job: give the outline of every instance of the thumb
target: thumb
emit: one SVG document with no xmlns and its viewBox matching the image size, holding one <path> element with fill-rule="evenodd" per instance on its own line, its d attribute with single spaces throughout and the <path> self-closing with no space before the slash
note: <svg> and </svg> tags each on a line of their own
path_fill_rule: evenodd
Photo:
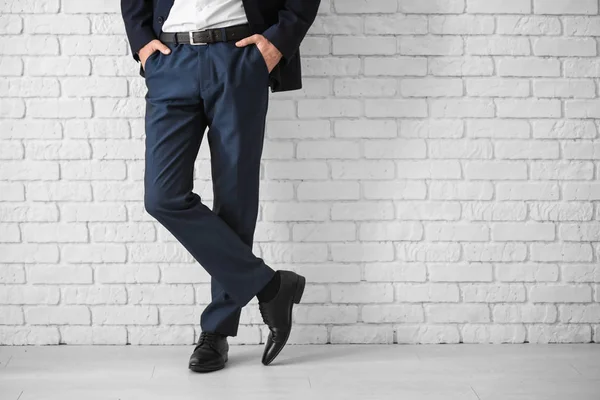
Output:
<svg viewBox="0 0 600 400">
<path fill-rule="evenodd" d="M 164 44 L 162 42 L 158 41 L 156 44 L 155 49 L 159 50 L 162 54 L 170 54 L 171 51 L 169 47 L 168 47 Z"/>
</svg>

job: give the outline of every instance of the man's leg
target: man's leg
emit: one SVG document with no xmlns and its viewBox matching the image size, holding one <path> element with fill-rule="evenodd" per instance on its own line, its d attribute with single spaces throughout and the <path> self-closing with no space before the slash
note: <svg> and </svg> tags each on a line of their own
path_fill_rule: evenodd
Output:
<svg viewBox="0 0 600 400">
<path fill-rule="evenodd" d="M 205 52 L 208 46 L 170 45 L 171 55 L 152 55 L 146 64 L 146 80 L 148 88 L 146 119 L 146 166 L 144 179 L 145 191 L 144 203 L 146 210 L 162 224 L 192 255 L 213 278 L 218 280 L 231 299 L 239 307 L 244 307 L 271 278 L 274 272 L 264 261 L 253 254 L 251 248 L 241 240 L 237 233 L 202 203 L 198 195 L 192 192 L 193 184 L 193 167 L 205 126 L 211 124 L 211 118 L 204 113 L 199 77 L 207 73 Z"/>
<path fill-rule="evenodd" d="M 231 42 L 210 44 L 208 54 L 219 78 L 210 82 L 203 91 L 206 115 L 211 122 L 208 134 L 211 156 L 214 199 L 213 210 L 239 237 L 251 249 L 258 211 L 260 168 L 260 162 L 263 146 L 265 123 L 268 105 L 268 73 L 264 60 L 254 45 L 238 48 Z M 211 281 L 212 301 L 204 311 L 201 317 L 202 330 L 214 330 L 232 336 L 237 335 L 241 309 L 223 287 L 218 278 L 213 277 Z"/>
</svg>

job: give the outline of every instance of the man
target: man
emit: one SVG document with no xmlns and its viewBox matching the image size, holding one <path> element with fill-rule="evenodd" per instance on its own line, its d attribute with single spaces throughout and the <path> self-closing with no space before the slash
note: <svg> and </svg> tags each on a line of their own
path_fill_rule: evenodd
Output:
<svg viewBox="0 0 600 400">
<path fill-rule="evenodd" d="M 287 342 L 291 329 L 293 304 L 300 303 L 306 278 L 291 271 L 274 271 L 251 252 L 258 209 L 259 170 L 270 87 L 272 92 L 301 89 L 299 46 L 316 16 L 320 0 L 121 0 L 122 13 L 134 60 L 140 61 L 140 74 L 145 77 L 148 91 L 146 96 L 144 202 L 147 212 L 173 234 L 211 276 L 212 301 L 203 312 L 200 321 L 202 332 L 189 362 L 189 368 L 197 372 L 207 372 L 223 368 L 228 358 L 227 336 L 236 336 L 241 310 L 256 294 L 262 318 L 270 330 L 262 358 L 263 365 L 271 363 Z M 214 198 L 212 212 L 192 190 L 194 162 L 206 127 L 210 150 Z"/>
</svg>

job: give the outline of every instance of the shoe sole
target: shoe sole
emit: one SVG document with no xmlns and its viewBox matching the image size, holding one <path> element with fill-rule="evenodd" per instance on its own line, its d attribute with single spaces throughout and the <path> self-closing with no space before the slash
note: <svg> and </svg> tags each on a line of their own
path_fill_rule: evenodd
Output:
<svg viewBox="0 0 600 400">
<path fill-rule="evenodd" d="M 269 365 L 279 354 L 285 346 L 290 335 L 293 323 L 292 318 L 293 304 L 299 304 L 303 295 L 304 290 L 306 281 L 304 277 L 299 275 L 296 283 L 295 294 L 294 292 L 293 302 L 290 307 L 288 317 L 291 322 L 290 329 L 287 334 L 283 342 L 283 344 L 280 348 L 268 362 L 263 362 L 264 365 Z"/>
</svg>

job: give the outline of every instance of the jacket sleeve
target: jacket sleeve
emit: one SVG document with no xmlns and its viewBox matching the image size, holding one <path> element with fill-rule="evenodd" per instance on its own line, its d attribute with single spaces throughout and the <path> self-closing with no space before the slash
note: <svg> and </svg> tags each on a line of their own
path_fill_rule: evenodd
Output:
<svg viewBox="0 0 600 400">
<path fill-rule="evenodd" d="M 286 0 L 283 7 L 278 14 L 278 22 L 265 30 L 262 34 L 265 37 L 282 53 L 283 59 L 283 63 L 287 64 L 298 49 L 307 32 L 314 21 L 316 17 L 321 0 Z"/>
<path fill-rule="evenodd" d="M 121 0 L 121 11 L 124 22 L 127 35 L 132 52 L 133 58 L 137 61 L 139 61 L 138 51 L 148 43 L 156 38 L 152 27 L 153 11 L 153 7 L 152 0 Z"/>
</svg>

